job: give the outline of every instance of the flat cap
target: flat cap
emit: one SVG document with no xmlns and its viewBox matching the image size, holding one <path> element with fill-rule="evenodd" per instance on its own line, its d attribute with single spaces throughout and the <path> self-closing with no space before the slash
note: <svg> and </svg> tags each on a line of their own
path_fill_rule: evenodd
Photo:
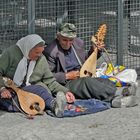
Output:
<svg viewBox="0 0 140 140">
<path fill-rule="evenodd" d="M 70 23 L 64 23 L 66 24 L 62 24 L 59 29 L 59 34 L 60 34 L 65 37 L 71 38 L 75 38 L 77 36 L 76 29 L 75 25 Z"/>
</svg>

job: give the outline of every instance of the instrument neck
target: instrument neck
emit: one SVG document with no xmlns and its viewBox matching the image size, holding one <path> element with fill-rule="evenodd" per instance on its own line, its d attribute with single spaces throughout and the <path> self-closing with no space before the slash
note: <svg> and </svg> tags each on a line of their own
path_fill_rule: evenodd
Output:
<svg viewBox="0 0 140 140">
<path fill-rule="evenodd" d="M 13 84 L 8 86 L 15 91 L 17 94 L 19 90 L 19 88 L 17 87 Z"/>
</svg>

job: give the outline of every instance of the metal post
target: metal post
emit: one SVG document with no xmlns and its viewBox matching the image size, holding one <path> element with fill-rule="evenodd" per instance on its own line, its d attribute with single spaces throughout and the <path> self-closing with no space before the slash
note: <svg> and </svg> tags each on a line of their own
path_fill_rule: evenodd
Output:
<svg viewBox="0 0 140 140">
<path fill-rule="evenodd" d="M 28 33 L 31 34 L 31 33 L 35 33 L 35 0 L 28 0 L 28 23 L 27 21 L 28 25 Z"/>
<path fill-rule="evenodd" d="M 123 65 L 123 0 L 118 0 L 118 39 L 117 54 L 117 64 Z"/>
</svg>

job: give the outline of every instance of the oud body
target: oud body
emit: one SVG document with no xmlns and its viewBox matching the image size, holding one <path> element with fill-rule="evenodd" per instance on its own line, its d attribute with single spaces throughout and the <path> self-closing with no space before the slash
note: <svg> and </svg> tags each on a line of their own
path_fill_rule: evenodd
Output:
<svg viewBox="0 0 140 140">
<path fill-rule="evenodd" d="M 86 61 L 82 66 L 80 70 L 80 77 L 84 77 L 88 76 L 92 77 L 96 77 L 96 62 L 97 58 L 98 50 L 99 49 L 95 48 L 94 52 L 90 55 Z"/>
<path fill-rule="evenodd" d="M 94 53 L 93 51 L 91 55 L 90 55 L 82 66 L 80 70 L 80 77 L 84 77 L 88 76 L 92 77 L 96 77 L 96 69 L 97 59 L 98 49 L 97 47 L 94 49 Z M 100 26 L 96 34 L 94 35 L 96 36 L 92 36 L 91 40 L 95 47 L 96 46 L 98 46 L 98 44 L 104 44 L 104 39 L 106 34 L 106 30 L 107 28 L 106 24 L 104 24 Z"/>
<path fill-rule="evenodd" d="M 34 115 L 33 116 L 38 114 L 42 114 L 45 108 L 45 103 L 43 99 L 39 96 L 30 92 L 25 91 L 15 86 L 14 82 L 10 79 L 6 78 L 3 78 L 5 82 L 5 85 L 10 88 L 14 90 L 17 95 L 20 106 L 22 110 L 26 113 L 30 115 Z"/>
</svg>

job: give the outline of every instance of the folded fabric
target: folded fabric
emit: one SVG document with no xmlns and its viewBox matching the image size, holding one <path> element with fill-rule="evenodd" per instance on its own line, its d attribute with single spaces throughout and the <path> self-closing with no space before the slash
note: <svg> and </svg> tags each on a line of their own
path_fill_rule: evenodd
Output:
<svg viewBox="0 0 140 140">
<path fill-rule="evenodd" d="M 90 99 L 86 100 L 77 100 L 72 104 L 66 104 L 64 112 L 63 117 L 73 117 L 83 115 L 90 114 L 106 110 L 111 108 L 109 103 L 105 102 L 95 99 Z M 47 112 L 48 114 L 52 116 L 55 116 L 52 112 L 48 111 Z"/>
</svg>

